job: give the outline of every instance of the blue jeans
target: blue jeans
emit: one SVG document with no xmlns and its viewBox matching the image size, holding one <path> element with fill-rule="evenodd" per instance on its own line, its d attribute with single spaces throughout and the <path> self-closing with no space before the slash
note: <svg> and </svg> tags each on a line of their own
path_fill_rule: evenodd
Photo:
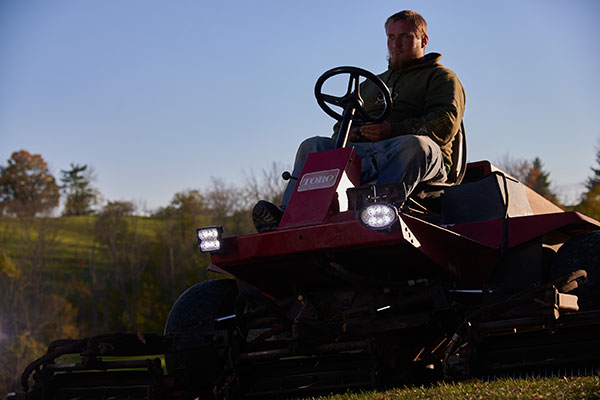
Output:
<svg viewBox="0 0 600 400">
<path fill-rule="evenodd" d="M 439 147 L 433 140 L 426 136 L 404 135 L 376 142 L 349 143 L 361 158 L 361 185 L 402 183 L 400 190 L 404 190 L 404 201 L 419 182 L 433 180 L 443 182 L 447 176 L 442 153 Z M 292 176 L 299 177 L 308 155 L 313 152 L 328 150 L 335 148 L 335 141 L 327 137 L 312 137 L 302 142 L 297 152 Z M 281 208 L 285 209 L 294 190 L 297 180 L 290 180 L 283 194 Z"/>
</svg>

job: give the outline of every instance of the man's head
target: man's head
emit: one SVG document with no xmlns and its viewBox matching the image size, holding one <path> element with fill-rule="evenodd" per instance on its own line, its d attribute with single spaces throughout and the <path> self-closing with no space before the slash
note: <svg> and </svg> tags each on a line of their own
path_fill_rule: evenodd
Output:
<svg viewBox="0 0 600 400">
<path fill-rule="evenodd" d="M 413 11 L 405 10 L 390 16 L 386 21 L 385 25 L 389 55 L 389 63 L 392 68 L 399 69 L 411 62 L 424 56 L 425 49 L 428 42 L 427 25 L 423 17 L 419 14 Z"/>
</svg>

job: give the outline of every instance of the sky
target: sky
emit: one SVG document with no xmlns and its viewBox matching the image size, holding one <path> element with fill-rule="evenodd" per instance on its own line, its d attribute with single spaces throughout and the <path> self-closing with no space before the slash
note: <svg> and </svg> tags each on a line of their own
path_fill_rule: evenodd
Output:
<svg viewBox="0 0 600 400">
<path fill-rule="evenodd" d="M 279 0 L 234 1 L 174 0 L 0 0 L 0 165 L 5 165 L 13 152 L 23 149 L 43 156 L 56 178 L 73 163 L 89 165 L 95 172 L 95 185 L 106 200 L 131 200 L 150 210 L 167 205 L 177 191 L 208 188 L 214 178 L 240 186 L 275 163 L 290 169 L 298 145 L 305 137 L 331 134 L 334 121 L 320 110 L 313 96 L 314 83 L 323 72 L 339 65 L 353 65 L 379 74 L 387 68 L 384 22 L 391 13 L 410 8 L 422 14 L 428 22 L 429 44 L 426 51 L 443 53 L 442 63 L 456 72 L 468 95 L 464 120 L 467 134 L 469 161 L 541 158 L 554 188 L 566 202 L 576 202 L 600 148 L 600 25 L 600 2 L 596 0 L 406 1 L 307 0 L 295 2 Z"/>
</svg>

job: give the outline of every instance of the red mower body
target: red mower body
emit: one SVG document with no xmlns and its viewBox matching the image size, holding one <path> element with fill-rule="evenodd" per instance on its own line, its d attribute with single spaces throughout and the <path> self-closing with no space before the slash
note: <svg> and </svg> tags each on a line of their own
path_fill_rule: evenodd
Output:
<svg viewBox="0 0 600 400">
<path fill-rule="evenodd" d="M 514 194 L 529 207 L 517 209 L 514 215 L 503 216 L 485 215 L 473 221 L 436 224 L 407 212 L 399 212 L 399 222 L 389 231 L 380 232 L 365 227 L 357 218 L 357 210 L 339 207 L 348 204 L 348 199 L 340 200 L 348 189 L 359 185 L 360 161 L 351 147 L 311 154 L 297 182 L 296 187 L 277 230 L 269 232 L 224 239 L 222 252 L 211 255 L 211 270 L 226 273 L 241 279 L 274 297 L 289 294 L 293 287 L 299 284 L 325 288 L 332 283 L 313 261 L 320 254 L 328 254 L 372 268 L 378 261 L 397 269 L 419 265 L 425 270 L 451 281 L 456 289 L 482 289 L 505 254 L 514 248 L 534 240 L 541 240 L 541 245 L 554 246 L 563 242 L 569 237 L 600 228 L 600 223 L 577 212 L 566 212 L 512 178 Z M 479 180 L 501 171 L 488 162 L 469 163 L 467 176 L 475 177 Z M 473 202 L 476 208 L 478 198 L 462 199 L 466 203 Z M 497 185 L 490 192 L 497 195 L 502 188 Z M 488 200 L 490 193 L 476 193 Z M 464 185 L 479 186 L 476 181 Z M 461 191 L 459 185 L 449 190 Z M 490 185 L 484 185 L 486 191 Z"/>
</svg>

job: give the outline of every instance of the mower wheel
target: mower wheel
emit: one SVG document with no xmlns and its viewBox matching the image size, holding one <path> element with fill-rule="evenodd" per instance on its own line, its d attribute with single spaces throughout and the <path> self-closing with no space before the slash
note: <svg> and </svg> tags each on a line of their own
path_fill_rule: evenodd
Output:
<svg viewBox="0 0 600 400">
<path fill-rule="evenodd" d="M 195 342 L 206 345 L 189 350 L 184 349 L 170 353 L 165 354 L 165 361 L 168 374 L 176 376 L 176 380 L 185 382 L 184 387 L 189 388 L 190 392 L 185 394 L 184 398 L 212 398 L 212 391 L 224 366 L 224 358 L 213 344 L 205 343 L 202 339 L 213 331 L 215 324 L 215 319 L 233 314 L 235 299 L 237 295 L 237 288 L 236 281 L 231 279 L 216 279 L 198 283 L 184 291 L 175 302 L 168 316 L 165 328 L 165 335 L 172 334 L 177 334 L 183 343 Z"/>
<path fill-rule="evenodd" d="M 234 302 L 237 295 L 237 288 L 236 281 L 231 279 L 215 279 L 197 283 L 189 288 L 181 294 L 174 304 L 168 316 L 164 331 L 165 334 L 176 333 L 184 331 L 197 324 L 202 321 L 213 320 L 216 318 L 233 314 L 234 306 Z"/>
<path fill-rule="evenodd" d="M 551 272 L 551 278 L 556 279 L 573 272 L 577 270 L 585 270 L 587 273 L 587 278 L 584 284 L 574 289 L 571 293 L 578 296 L 579 300 L 578 302 L 581 310 L 600 309 L 600 231 L 595 231 L 575 237 L 566 242 L 558 251 L 554 260 Z"/>
</svg>

